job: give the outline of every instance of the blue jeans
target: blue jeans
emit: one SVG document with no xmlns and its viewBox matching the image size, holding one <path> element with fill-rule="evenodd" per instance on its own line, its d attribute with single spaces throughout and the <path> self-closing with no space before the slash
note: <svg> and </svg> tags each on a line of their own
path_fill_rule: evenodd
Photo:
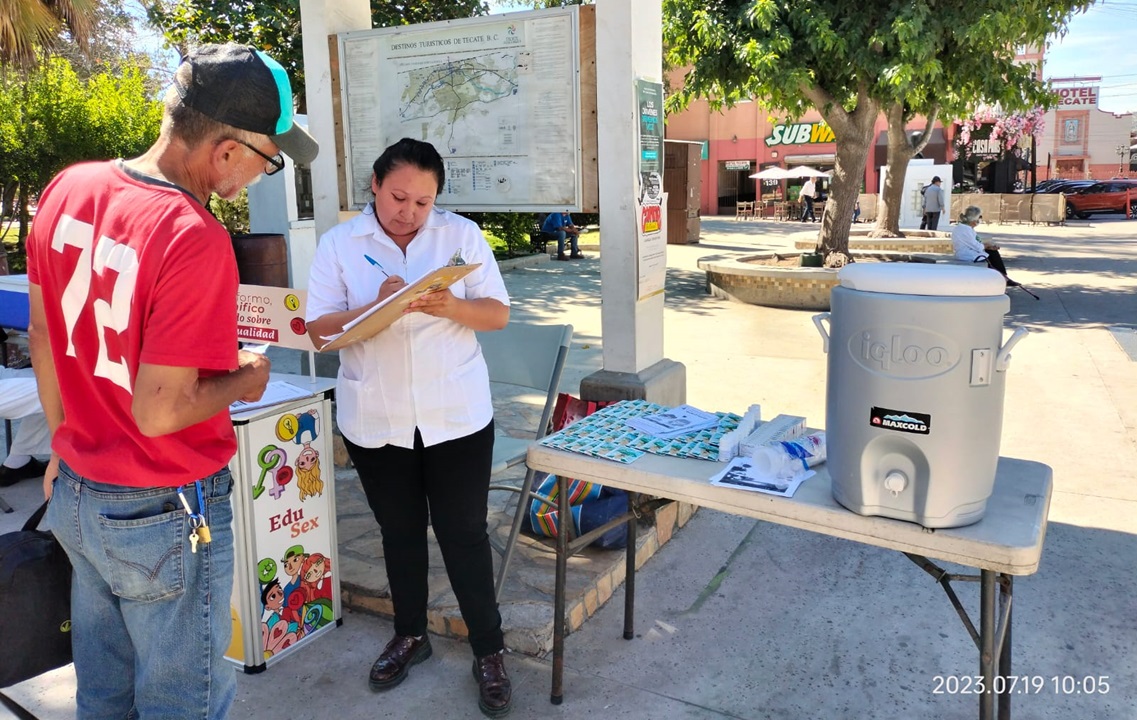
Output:
<svg viewBox="0 0 1137 720">
<path fill-rule="evenodd" d="M 81 719 L 167 718 L 180 720 L 225 718 L 236 694 L 236 668 L 223 658 L 230 642 L 234 552 L 230 473 L 227 467 L 202 481 L 211 541 L 190 552 L 188 517 L 174 488 L 136 488 L 97 482 L 81 477 L 62 462 L 47 514 L 48 523 L 73 563 L 72 604 L 72 645 L 78 679 L 77 716 Z M 191 508 L 201 513 L 192 484 L 184 491 Z"/>
<path fill-rule="evenodd" d="M 565 248 L 566 236 L 570 239 L 571 251 L 573 255 L 579 255 L 578 242 L 578 236 L 575 234 L 569 235 L 565 230 L 558 230 L 553 233 L 557 237 L 558 253 L 559 256 L 564 255 Z"/>
</svg>

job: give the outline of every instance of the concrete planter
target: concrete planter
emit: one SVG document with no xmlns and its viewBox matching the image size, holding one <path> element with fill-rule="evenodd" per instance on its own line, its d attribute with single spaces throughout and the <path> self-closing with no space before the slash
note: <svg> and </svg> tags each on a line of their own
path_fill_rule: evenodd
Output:
<svg viewBox="0 0 1137 720">
<path fill-rule="evenodd" d="M 712 296 L 769 307 L 808 310 L 830 310 L 830 291 L 838 282 L 838 270 L 820 267 L 783 267 L 761 264 L 762 260 L 799 258 L 800 254 L 786 254 L 779 253 L 735 257 L 731 259 L 711 258 L 698 260 L 698 267 L 706 272 L 707 290 Z M 855 253 L 856 261 L 935 263 L 939 260 L 935 257 L 899 253 L 878 252 L 874 253 Z"/>
<path fill-rule="evenodd" d="M 755 261 L 774 257 L 768 254 L 741 257 L 727 260 L 717 259 L 698 260 L 698 266 L 707 273 L 707 291 L 714 296 L 769 307 L 812 310 L 828 310 L 830 290 L 837 282 L 837 269 L 802 267 L 779 267 L 756 264 Z M 790 254 L 778 256 L 784 258 L 798 256 Z"/>
<path fill-rule="evenodd" d="M 898 238 L 871 238 L 866 235 L 872 228 L 864 229 L 856 228 L 850 233 L 849 248 L 851 252 L 887 252 L 953 254 L 950 232 L 923 230 L 904 230 L 906 237 Z M 794 248 L 811 251 L 817 244 L 817 234 L 813 232 L 794 235 Z"/>
</svg>

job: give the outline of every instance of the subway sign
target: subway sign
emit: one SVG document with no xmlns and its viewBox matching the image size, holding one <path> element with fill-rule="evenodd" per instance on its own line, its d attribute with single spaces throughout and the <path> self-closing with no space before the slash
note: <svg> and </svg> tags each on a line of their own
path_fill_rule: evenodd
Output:
<svg viewBox="0 0 1137 720">
<path fill-rule="evenodd" d="M 795 145 L 831 143 L 835 141 L 834 134 L 830 127 L 822 122 L 817 123 L 799 123 L 778 125 L 774 126 L 770 136 L 765 139 L 765 144 L 769 147 L 780 145 Z"/>
</svg>

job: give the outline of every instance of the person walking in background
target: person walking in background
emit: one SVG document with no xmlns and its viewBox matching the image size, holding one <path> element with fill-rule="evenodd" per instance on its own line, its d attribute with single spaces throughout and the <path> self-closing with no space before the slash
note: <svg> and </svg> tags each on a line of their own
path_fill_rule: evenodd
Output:
<svg viewBox="0 0 1137 720">
<path fill-rule="evenodd" d="M 801 215 L 800 221 L 804 223 L 807 219 L 812 222 L 816 222 L 816 218 L 814 214 L 814 196 L 816 192 L 816 185 L 814 179 L 811 177 L 806 179 L 799 193 L 799 199 L 802 204 Z"/>
<path fill-rule="evenodd" d="M 584 255 L 579 251 L 578 242 L 580 228 L 574 225 L 570 214 L 567 211 L 563 213 L 551 213 L 546 216 L 541 228 L 542 232 L 556 237 L 558 250 L 556 259 L 562 261 L 573 259 L 583 259 Z M 565 256 L 565 247 L 566 237 L 570 239 L 571 245 L 571 256 Z"/>
<path fill-rule="evenodd" d="M 48 523 L 72 562 L 72 635 L 79 718 L 226 718 L 236 693 L 234 669 L 224 656 L 230 642 L 234 555 L 229 463 L 238 448 L 228 405 L 261 398 L 269 378 L 270 362 L 261 354 L 237 350 L 238 273 L 229 234 L 205 207 L 212 193 L 231 201 L 257 177 L 283 169 L 282 151 L 301 164 L 313 160 L 318 144 L 294 123 L 291 87 L 283 66 L 254 48 L 229 44 L 199 46 L 183 59 L 166 94 L 159 137 L 144 154 L 134 159 L 80 164 L 64 170 L 45 188 L 28 242 L 29 345 L 54 451 L 45 478 Z"/>
<path fill-rule="evenodd" d="M 937 230 L 940 217 L 945 208 L 940 176 L 934 176 L 930 184 L 922 190 L 923 198 L 922 202 L 923 216 L 920 229 Z"/>
<path fill-rule="evenodd" d="M 7 487 L 25 479 L 40 478 L 45 475 L 47 464 L 33 456 L 51 456 L 51 435 L 38 395 L 37 383 L 32 368 L 19 369 L 0 367 L 0 420 L 19 420 L 19 425 L 14 431 L 8 455 L 0 466 L 0 487 Z"/>
<path fill-rule="evenodd" d="M 969 206 L 961 213 L 958 223 L 953 226 L 952 235 L 952 241 L 955 257 L 966 262 L 985 262 L 989 267 L 998 271 L 1004 276 L 1008 287 L 1017 287 L 1021 284 L 1007 277 L 1007 270 L 999 252 L 999 246 L 993 243 L 983 243 L 979 238 L 974 228 L 978 225 L 982 218 L 981 209 L 975 206 Z"/>
<path fill-rule="evenodd" d="M 430 143 L 405 138 L 386 149 L 374 163 L 371 189 L 375 198 L 368 211 L 329 230 L 320 240 L 310 270 L 306 324 L 313 340 L 341 332 L 344 325 L 399 290 L 441 266 L 458 261 L 481 266 L 449 288 L 424 295 L 412 302 L 403 316 L 369 340 L 342 348 L 336 397 L 338 425 L 372 511 L 381 529 L 385 565 L 394 609 L 394 635 L 369 670 L 369 685 L 375 692 L 393 689 L 406 678 L 410 667 L 432 656 L 427 628 L 428 572 L 427 523 L 432 527 L 468 633 L 481 711 L 492 718 L 507 714 L 511 707 L 511 683 L 504 666 L 504 639 L 495 590 L 486 515 L 495 431 L 488 372 L 475 332 L 499 330 L 509 322 L 510 301 L 490 246 L 475 223 L 433 205 L 445 184 L 445 165 Z M 359 259 L 367 255 L 386 268 L 384 276 Z"/>
</svg>

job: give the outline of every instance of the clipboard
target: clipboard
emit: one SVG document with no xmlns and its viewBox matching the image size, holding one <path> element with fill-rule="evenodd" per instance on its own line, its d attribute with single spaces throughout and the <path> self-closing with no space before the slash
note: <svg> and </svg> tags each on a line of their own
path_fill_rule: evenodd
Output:
<svg viewBox="0 0 1137 720">
<path fill-rule="evenodd" d="M 327 342 L 318 348 L 320 352 L 336 350 L 374 336 L 400 318 L 407 307 L 420 296 L 445 289 L 480 267 L 480 263 L 462 265 L 444 266 L 433 271 L 417 281 L 406 286 L 346 325 L 340 334 L 325 338 Z"/>
</svg>

